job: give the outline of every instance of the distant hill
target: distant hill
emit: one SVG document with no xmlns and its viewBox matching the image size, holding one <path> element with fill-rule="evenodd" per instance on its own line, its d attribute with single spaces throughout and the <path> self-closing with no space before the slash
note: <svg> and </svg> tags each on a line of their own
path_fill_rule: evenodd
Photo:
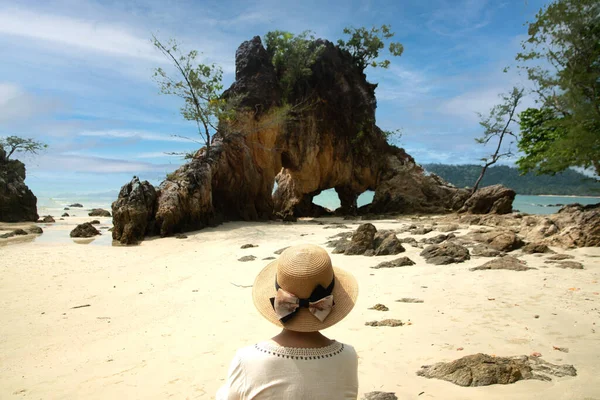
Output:
<svg viewBox="0 0 600 400">
<path fill-rule="evenodd" d="M 551 194 L 560 195 L 600 196 L 600 183 L 574 170 L 568 170 L 555 176 L 545 175 L 538 176 L 533 174 L 520 175 L 518 169 L 505 166 L 493 166 L 488 169 L 480 186 L 486 186 L 500 183 L 515 190 L 518 194 L 529 195 Z M 458 187 L 472 187 L 481 172 L 481 166 L 472 164 L 462 165 L 427 164 L 422 167 Z"/>
</svg>

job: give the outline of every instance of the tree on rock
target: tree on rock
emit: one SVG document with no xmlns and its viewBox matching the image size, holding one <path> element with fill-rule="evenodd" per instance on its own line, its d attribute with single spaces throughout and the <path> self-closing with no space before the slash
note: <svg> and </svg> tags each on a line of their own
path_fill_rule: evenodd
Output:
<svg viewBox="0 0 600 400">
<path fill-rule="evenodd" d="M 6 153 L 6 161 L 16 152 L 29 153 L 37 155 L 39 151 L 45 150 L 48 146 L 48 145 L 30 138 L 23 138 L 16 136 L 10 136 L 0 139 L 0 145 Z"/>
<path fill-rule="evenodd" d="M 209 65 L 197 63 L 198 51 L 193 50 L 184 55 L 175 39 L 170 39 L 165 45 L 153 35 L 153 44 L 175 67 L 177 77 L 171 76 L 163 68 L 155 68 L 154 77 L 160 87 L 161 93 L 174 95 L 184 100 L 184 104 L 181 110 L 181 114 L 186 120 L 195 122 L 198 132 L 203 139 L 203 143 L 206 147 L 205 157 L 209 156 L 212 135 L 223 129 L 224 125 L 219 123 L 227 122 L 233 115 L 231 103 L 222 98 L 222 68 L 214 64 Z M 185 158 L 191 158 L 189 154 Z"/>
<path fill-rule="evenodd" d="M 535 86 L 534 93 L 540 108 L 531 108 L 520 114 L 521 138 L 518 145 L 524 156 L 517 161 L 520 171 L 547 174 L 554 174 L 572 166 L 591 168 L 600 176 L 600 3 L 596 0 L 556 0 L 539 11 L 534 22 L 528 24 L 528 38 L 522 44 L 523 52 L 517 54 L 516 59 L 520 63 L 519 68 L 525 71 Z"/>
<path fill-rule="evenodd" d="M 349 52 L 354 59 L 356 64 L 363 70 L 368 66 L 375 67 L 388 68 L 391 60 L 376 61 L 380 53 L 385 47 L 386 43 L 396 34 L 390 30 L 390 25 L 383 25 L 379 28 L 374 26 L 370 30 L 364 27 L 358 28 L 348 27 L 344 28 L 343 33 L 351 36 L 347 41 L 339 39 L 337 43 L 340 48 Z M 388 45 L 388 50 L 391 56 L 400 56 L 404 49 L 402 44 L 398 42 L 390 42 Z"/>
<path fill-rule="evenodd" d="M 516 139 L 517 135 L 512 130 L 512 126 L 516 120 L 516 110 L 523 96 L 524 90 L 525 89 L 514 87 L 510 94 L 501 94 L 503 102 L 494 106 L 487 115 L 479 114 L 480 120 L 480 124 L 484 129 L 484 133 L 482 137 L 474 139 L 480 144 L 487 145 L 492 139 L 496 139 L 497 143 L 494 153 L 489 156 L 481 159 L 484 163 L 480 174 L 471 191 L 475 192 L 484 176 L 487 169 L 494 164 L 500 159 L 512 155 L 510 144 L 507 148 L 503 146 L 505 137 L 510 136 Z"/>
</svg>

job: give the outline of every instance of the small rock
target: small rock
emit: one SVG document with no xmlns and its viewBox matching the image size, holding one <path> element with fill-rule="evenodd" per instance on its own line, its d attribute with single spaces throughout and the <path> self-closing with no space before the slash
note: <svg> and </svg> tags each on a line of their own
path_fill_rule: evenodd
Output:
<svg viewBox="0 0 600 400">
<path fill-rule="evenodd" d="M 403 298 L 396 300 L 396 302 L 411 303 L 424 303 L 424 300 L 419 299 L 415 298 Z"/>
<path fill-rule="evenodd" d="M 395 234 L 392 233 L 387 236 L 375 250 L 374 253 L 375 256 L 390 255 L 395 255 L 404 252 L 405 250 L 400 241 L 396 238 Z"/>
<path fill-rule="evenodd" d="M 88 213 L 88 217 L 89 216 L 110 217 L 111 215 L 109 211 L 102 209 L 93 209 Z"/>
<path fill-rule="evenodd" d="M 416 239 L 411 237 L 407 237 L 405 238 L 401 238 L 399 239 L 400 243 L 405 243 L 409 244 L 414 247 L 418 247 L 418 243 Z"/>
<path fill-rule="evenodd" d="M 71 231 L 70 236 L 70 237 L 79 238 L 87 238 L 92 237 L 98 235 L 100 235 L 100 233 L 91 223 L 87 222 L 82 224 L 78 225 Z"/>
<path fill-rule="evenodd" d="M 537 319 L 539 318 L 539 315 L 534 315 L 534 318 Z"/>
<path fill-rule="evenodd" d="M 530 243 L 526 245 L 522 248 L 523 252 L 528 254 L 545 253 L 554 253 L 547 245 L 540 243 Z"/>
<path fill-rule="evenodd" d="M 64 213 L 60 216 L 63 217 L 68 217 L 71 216 L 67 213 Z"/>
<path fill-rule="evenodd" d="M 64 210 L 66 211 L 71 209 L 69 207 L 65 207 Z"/>
<path fill-rule="evenodd" d="M 415 265 L 415 262 L 413 261 L 409 258 L 408 257 L 404 256 L 391 261 L 386 261 L 379 264 L 377 266 L 371 267 L 372 269 L 389 268 L 393 268 L 405 266 Z"/>
<path fill-rule="evenodd" d="M 275 260 L 276 258 L 277 257 L 268 256 L 270 257 L 266 257 L 261 260 Z"/>
<path fill-rule="evenodd" d="M 1 235 L 0 234 L 0 238 L 5 239 L 16 236 L 14 232 L 9 232 Z"/>
<path fill-rule="evenodd" d="M 49 216 L 45 216 L 39 221 L 37 222 L 48 223 L 54 223 L 55 221 L 53 217 L 48 215 Z"/>
<path fill-rule="evenodd" d="M 245 249 L 250 248 L 258 247 L 258 245 L 250 244 L 245 244 L 241 246 L 241 249 Z"/>
<path fill-rule="evenodd" d="M 32 225 L 27 228 L 27 230 L 28 232 L 34 234 L 42 234 L 43 232 L 42 228 L 35 225 Z"/>
<path fill-rule="evenodd" d="M 470 259 L 469 252 L 467 248 L 452 242 L 445 242 L 438 245 L 431 245 L 426 248 L 419 254 L 426 259 L 427 264 L 441 265 L 445 265 L 453 263 L 460 263 Z"/>
<path fill-rule="evenodd" d="M 188 237 L 188 236 L 182 233 L 179 233 L 175 235 L 175 238 L 178 239 L 187 239 Z"/>
<path fill-rule="evenodd" d="M 447 363 L 442 362 L 431 365 L 422 366 L 416 375 L 428 378 L 433 378 L 448 381 L 457 385 L 467 387 L 474 387 L 498 384 L 511 384 L 521 380 L 535 379 L 545 381 L 551 381 L 551 376 L 561 377 L 578 375 L 576 369 L 571 365 L 556 365 L 547 362 L 538 357 L 519 356 L 515 357 L 500 357 L 479 353 L 480 354 L 469 355 Z"/>
<path fill-rule="evenodd" d="M 280 255 L 281 254 L 288 248 L 291 246 L 287 246 L 287 247 L 282 248 L 274 252 L 274 254 Z"/>
<path fill-rule="evenodd" d="M 386 320 L 378 321 L 374 321 L 366 322 L 365 324 L 366 326 L 381 327 L 379 326 L 386 327 L 394 327 L 403 326 L 404 324 L 401 320 L 395 319 L 384 319 Z"/>
<path fill-rule="evenodd" d="M 433 229 L 432 228 L 422 227 L 410 231 L 412 235 L 424 235 L 428 233 L 432 232 Z"/>
<path fill-rule="evenodd" d="M 243 262 L 247 262 L 252 261 L 256 259 L 256 257 L 252 255 L 246 255 L 248 256 L 244 256 L 238 259 L 238 261 Z"/>
<path fill-rule="evenodd" d="M 563 347 L 553 346 L 553 349 L 559 351 L 567 353 L 569 352 L 569 349 L 565 347 Z"/>
<path fill-rule="evenodd" d="M 547 260 L 563 260 L 576 258 L 574 256 L 566 254 L 557 254 L 547 257 Z"/>
<path fill-rule="evenodd" d="M 496 257 L 504 253 L 502 253 L 502 252 L 483 244 L 478 244 L 471 249 L 471 255 L 475 256 L 484 257 Z"/>
<path fill-rule="evenodd" d="M 398 398 L 395 394 L 394 392 L 388 392 L 372 391 L 374 392 L 365 393 L 362 398 L 361 400 L 398 400 Z"/>
<path fill-rule="evenodd" d="M 83 206 L 83 205 L 79 203 L 76 203 L 72 204 L 68 207 L 73 207 L 82 208 Z"/>
<path fill-rule="evenodd" d="M 100 224 L 100 221 L 98 220 L 93 220 L 89 222 L 93 225 L 97 225 Z"/>
<path fill-rule="evenodd" d="M 371 310 L 384 311 L 389 311 L 389 308 L 386 306 L 380 303 L 378 303 L 372 307 L 368 308 Z"/>
<path fill-rule="evenodd" d="M 525 271 L 537 268 L 527 267 L 525 261 L 523 261 L 511 256 L 505 256 L 487 262 L 479 267 L 470 268 L 470 271 L 489 270 L 496 270 L 501 269 L 517 271 Z"/>
<path fill-rule="evenodd" d="M 441 232 L 448 232 L 455 231 L 459 229 L 459 225 L 457 224 L 451 224 L 447 225 L 442 225 L 437 227 L 437 230 Z"/>
<path fill-rule="evenodd" d="M 22 229 L 16 229 L 12 232 L 16 235 L 27 235 L 28 233 L 28 232 Z"/>
<path fill-rule="evenodd" d="M 583 264 L 578 262 L 572 261 L 558 261 L 560 262 L 555 262 L 555 266 L 565 269 L 584 269 L 584 268 Z"/>
</svg>

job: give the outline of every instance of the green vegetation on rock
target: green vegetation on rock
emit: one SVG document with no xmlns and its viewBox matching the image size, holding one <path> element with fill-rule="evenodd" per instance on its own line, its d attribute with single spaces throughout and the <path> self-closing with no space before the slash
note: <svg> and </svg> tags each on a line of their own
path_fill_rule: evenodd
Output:
<svg viewBox="0 0 600 400">
<path fill-rule="evenodd" d="M 600 196 L 600 183 L 582 174 L 571 169 L 566 170 L 553 176 L 543 175 L 537 175 L 530 173 L 521 176 L 518 169 L 505 166 L 493 166 L 488 169 L 480 185 L 487 186 L 495 184 L 502 184 L 515 190 L 518 194 L 527 195 L 553 194 L 560 195 Z M 429 164 L 422 165 L 427 171 L 432 172 L 458 187 L 470 187 L 480 174 L 481 166 L 473 164 L 461 165 Z"/>
</svg>

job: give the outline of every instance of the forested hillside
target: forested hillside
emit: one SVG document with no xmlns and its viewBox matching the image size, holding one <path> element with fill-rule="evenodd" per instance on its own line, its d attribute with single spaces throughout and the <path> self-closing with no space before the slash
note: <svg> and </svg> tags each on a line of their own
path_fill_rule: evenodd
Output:
<svg viewBox="0 0 600 400">
<path fill-rule="evenodd" d="M 562 195 L 583 195 L 600 196 L 600 182 L 586 176 L 578 172 L 569 169 L 562 173 L 553 176 L 547 175 L 535 175 L 530 173 L 520 176 L 518 169 L 505 166 L 493 166 L 488 169 L 480 186 L 486 186 L 500 183 L 515 190 L 518 194 L 531 195 L 547 194 Z M 436 174 L 458 187 L 471 187 L 477 179 L 481 171 L 481 166 L 472 164 L 464 165 L 424 164 L 423 167 L 428 171 Z"/>
</svg>

